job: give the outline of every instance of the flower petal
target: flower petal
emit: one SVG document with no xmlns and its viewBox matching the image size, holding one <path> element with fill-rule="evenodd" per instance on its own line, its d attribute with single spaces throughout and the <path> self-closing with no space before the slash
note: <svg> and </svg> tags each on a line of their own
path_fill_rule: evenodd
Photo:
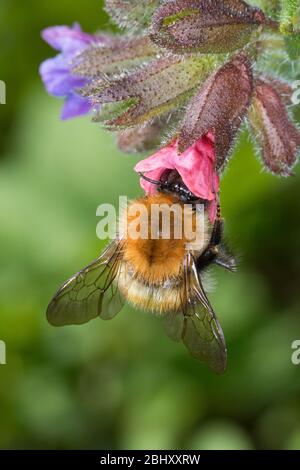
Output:
<svg viewBox="0 0 300 470">
<path fill-rule="evenodd" d="M 65 26 L 59 26 L 47 28 L 42 32 L 42 36 L 45 41 L 49 43 L 52 47 L 61 51 L 61 53 L 55 57 L 47 60 L 42 63 L 40 67 L 40 75 L 48 92 L 52 95 L 58 97 L 66 97 L 65 105 L 62 111 L 62 118 L 66 119 L 87 113 L 91 109 L 91 105 L 88 99 L 81 96 L 77 93 L 77 90 L 87 85 L 89 79 L 73 73 L 72 68 L 74 58 L 91 44 L 101 42 L 106 39 L 101 36 L 94 36 L 83 32 L 78 24 L 74 24 L 72 28 Z"/>
<path fill-rule="evenodd" d="M 54 48 L 65 53 L 72 54 L 78 52 L 94 41 L 94 36 L 83 32 L 78 24 L 74 24 L 72 28 L 65 26 L 56 26 L 47 28 L 42 31 L 42 37 L 50 46 Z"/>
<path fill-rule="evenodd" d="M 62 111 L 61 118 L 64 120 L 87 114 L 91 109 L 92 106 L 87 99 L 82 98 L 81 96 L 73 92 L 70 92 L 65 101 Z"/>
<path fill-rule="evenodd" d="M 138 163 L 135 167 L 136 172 L 148 173 L 146 176 L 158 182 L 166 169 L 174 169 L 178 171 L 184 183 L 192 193 L 200 198 L 210 202 L 209 209 L 209 216 L 212 221 L 215 218 L 217 205 L 216 200 L 216 196 L 219 190 L 219 177 L 215 169 L 215 161 L 214 136 L 210 133 L 199 140 L 182 154 L 178 155 L 178 142 L 176 141 L 165 147 L 146 159 Z M 150 194 L 156 191 L 155 185 L 141 178 L 141 185 L 145 192 Z"/>
<path fill-rule="evenodd" d="M 209 146 L 206 142 L 204 145 L 197 143 L 179 156 L 176 150 L 176 155 L 175 166 L 183 181 L 193 194 L 203 199 L 210 201 L 215 199 L 216 185 L 218 188 L 218 179 L 216 179 L 216 174 L 214 168 L 214 157 L 213 148 L 210 142 Z"/>
<path fill-rule="evenodd" d="M 174 142 L 167 146 L 161 149 L 153 155 L 144 160 L 140 161 L 135 167 L 135 171 L 140 172 L 146 172 L 156 170 L 160 168 L 169 169 L 175 169 L 174 158 L 177 153 L 176 147 L 176 143 Z"/>
<path fill-rule="evenodd" d="M 66 61 L 62 54 L 61 54 L 51 59 L 49 59 L 43 62 L 40 67 L 40 74 L 47 90 L 50 94 L 58 97 L 62 97 L 67 96 L 70 90 L 83 87 L 87 82 L 87 80 L 81 77 L 70 74 L 70 72 L 66 64 Z"/>
</svg>

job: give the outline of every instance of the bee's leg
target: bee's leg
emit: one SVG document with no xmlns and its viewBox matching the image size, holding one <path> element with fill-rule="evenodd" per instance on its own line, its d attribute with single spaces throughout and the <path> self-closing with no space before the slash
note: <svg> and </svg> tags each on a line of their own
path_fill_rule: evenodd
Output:
<svg viewBox="0 0 300 470">
<path fill-rule="evenodd" d="M 221 207 L 219 203 L 218 202 L 217 208 L 217 212 L 216 219 L 214 223 L 213 227 L 209 244 L 209 248 L 218 246 L 221 242 L 223 237 L 224 227 L 224 222 L 222 217 L 221 216 Z"/>
<path fill-rule="evenodd" d="M 197 269 L 200 271 L 204 269 L 213 263 L 218 265 L 232 272 L 236 271 L 236 262 L 234 257 L 226 246 L 223 242 L 224 222 L 221 216 L 220 205 L 218 205 L 217 216 L 215 221 L 213 227 L 210 240 L 208 245 L 205 251 L 199 257 L 196 262 Z"/>
<path fill-rule="evenodd" d="M 216 264 L 232 272 L 236 271 L 236 261 L 234 257 L 223 241 L 224 227 L 224 221 L 221 216 L 221 207 L 218 203 L 216 220 L 214 224 L 209 245 L 208 250 L 211 254 L 210 258 L 212 263 Z"/>
<path fill-rule="evenodd" d="M 222 241 L 223 233 L 223 220 L 220 214 L 220 206 L 218 205 L 217 217 L 215 221 L 213 226 L 211 235 L 210 240 L 207 247 L 197 260 L 197 269 L 200 271 L 204 269 L 213 263 L 214 263 L 218 255 L 219 251 L 218 247 Z"/>
<path fill-rule="evenodd" d="M 217 255 L 216 248 L 214 247 L 208 247 L 200 256 L 196 261 L 196 266 L 198 271 L 201 271 L 213 263 L 214 263 Z"/>
<path fill-rule="evenodd" d="M 237 264 L 235 259 L 233 255 L 229 251 L 226 246 L 222 244 L 222 245 L 218 247 L 218 253 L 216 257 L 214 258 L 213 263 L 218 265 L 229 271 L 234 272 L 235 272 L 237 268 Z"/>
<path fill-rule="evenodd" d="M 217 218 L 215 222 L 213 227 L 211 236 L 209 244 L 209 247 L 213 247 L 217 246 L 221 243 L 223 236 L 223 230 L 224 224 L 223 219 L 219 218 Z"/>
</svg>

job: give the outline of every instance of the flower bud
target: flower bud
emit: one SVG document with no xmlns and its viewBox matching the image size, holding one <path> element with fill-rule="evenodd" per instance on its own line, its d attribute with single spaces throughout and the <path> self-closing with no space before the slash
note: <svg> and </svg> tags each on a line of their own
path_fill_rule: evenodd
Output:
<svg viewBox="0 0 300 470">
<path fill-rule="evenodd" d="M 97 82 L 91 92 L 91 101 L 95 104 L 117 104 L 116 110 L 118 111 L 115 115 L 105 122 L 108 127 L 116 130 L 141 124 L 166 113 L 176 110 L 189 99 L 196 86 L 206 78 L 216 63 L 216 59 L 212 57 L 190 57 L 186 58 L 168 54 L 151 61 L 139 68 L 118 78 L 108 79 L 105 85 L 102 80 L 97 91 Z"/>
<path fill-rule="evenodd" d="M 100 77 L 106 74 L 118 73 L 126 67 L 127 70 L 156 55 L 155 47 L 148 37 L 142 36 L 137 37 L 111 36 L 105 45 L 92 44 L 74 58 L 72 72 L 75 74 L 90 78 Z"/>
<path fill-rule="evenodd" d="M 192 99 L 187 109 L 186 114 L 181 127 L 179 138 L 179 151 L 183 152 L 195 142 L 209 131 L 213 132 L 215 136 L 215 144 L 217 159 L 216 165 L 218 170 L 222 169 L 226 162 L 235 136 L 247 111 L 251 101 L 253 86 L 253 80 L 251 62 L 245 54 L 241 53 L 234 57 L 210 76 Z"/>
<path fill-rule="evenodd" d="M 284 104 L 288 106 L 293 104 L 292 100 L 292 96 L 294 92 L 293 86 L 288 82 L 271 75 L 262 75 L 260 74 L 258 78 L 260 82 L 271 85 L 279 95 L 284 103 Z"/>
<path fill-rule="evenodd" d="M 118 136 L 118 146 L 121 151 L 128 153 L 132 153 L 148 151 L 152 150 L 156 147 L 160 145 L 161 139 L 163 132 L 163 126 L 158 119 L 148 123 L 141 127 L 139 126 L 121 131 Z"/>
<path fill-rule="evenodd" d="M 190 53 L 194 52 L 209 53 L 227 53 L 241 48 L 248 42 L 252 32 L 265 22 L 266 18 L 261 10 L 250 6 L 241 0 L 177 0 L 173 1 L 164 1 L 154 14 L 152 22 L 151 39 L 160 46 L 171 50 L 176 53 Z"/>
<path fill-rule="evenodd" d="M 122 28 L 127 28 L 133 30 L 141 30 L 149 24 L 151 20 L 152 15 L 155 9 L 159 2 L 158 0 L 105 0 L 105 8 L 107 12 L 116 24 Z"/>
<path fill-rule="evenodd" d="M 253 101 L 253 105 L 249 114 L 249 118 L 252 131 L 259 145 L 265 167 L 273 173 L 283 176 L 288 176 L 292 174 L 291 171 L 297 160 L 297 154 L 300 149 L 300 134 L 298 130 L 290 119 L 284 103 L 275 87 L 265 81 L 258 79 L 256 83 Z"/>
</svg>

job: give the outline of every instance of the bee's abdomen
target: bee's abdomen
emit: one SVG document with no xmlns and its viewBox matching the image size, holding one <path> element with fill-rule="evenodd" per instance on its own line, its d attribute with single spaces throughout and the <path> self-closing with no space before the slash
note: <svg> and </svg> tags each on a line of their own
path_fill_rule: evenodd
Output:
<svg viewBox="0 0 300 470">
<path fill-rule="evenodd" d="M 134 306 L 143 310 L 151 311 L 157 313 L 164 313 L 177 311 L 181 309 L 182 305 L 182 282 L 181 277 L 167 279 L 159 284 L 147 283 L 141 277 L 137 277 L 132 269 L 133 268 L 123 261 L 118 278 L 118 286 L 121 292 L 128 301 Z"/>
</svg>

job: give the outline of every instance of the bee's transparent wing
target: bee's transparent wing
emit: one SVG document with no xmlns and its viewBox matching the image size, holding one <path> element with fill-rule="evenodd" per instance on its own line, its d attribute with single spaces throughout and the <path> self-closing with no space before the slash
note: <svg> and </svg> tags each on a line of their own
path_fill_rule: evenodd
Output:
<svg viewBox="0 0 300 470">
<path fill-rule="evenodd" d="M 223 332 L 214 312 L 206 295 L 199 275 L 197 271 L 194 259 L 190 252 L 186 254 L 184 265 L 184 283 L 185 285 L 183 298 L 181 299 L 182 311 L 170 314 L 165 319 L 165 325 L 168 335 L 174 340 L 183 342 L 193 357 L 200 361 L 206 363 L 214 371 L 218 373 L 223 373 L 227 365 L 227 352 Z"/>
<path fill-rule="evenodd" d="M 50 323 L 55 326 L 59 326 L 75 324 L 83 324 L 98 316 L 103 319 L 109 319 L 114 317 L 122 308 L 125 301 L 118 289 L 118 277 L 120 273 L 121 247 L 119 241 L 112 241 L 100 256 L 90 264 L 69 279 L 58 291 L 50 303 L 47 310 L 47 318 Z"/>
<path fill-rule="evenodd" d="M 166 332 L 170 339 L 176 342 L 180 342 L 182 340 L 182 336 L 184 324 L 184 315 L 182 311 L 178 312 L 171 312 L 163 315 L 164 327 Z"/>
</svg>

